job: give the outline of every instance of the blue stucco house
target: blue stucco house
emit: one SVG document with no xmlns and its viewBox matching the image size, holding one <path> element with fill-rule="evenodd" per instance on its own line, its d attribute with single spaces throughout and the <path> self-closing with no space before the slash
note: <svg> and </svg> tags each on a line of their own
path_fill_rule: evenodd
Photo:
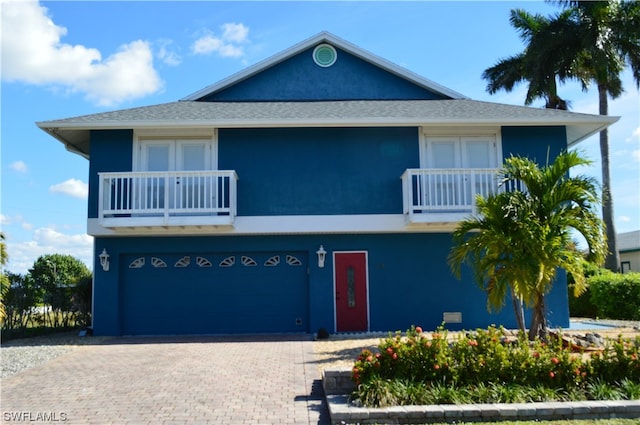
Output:
<svg viewBox="0 0 640 425">
<path fill-rule="evenodd" d="M 468 272 L 460 282 L 453 277 L 446 262 L 455 223 L 474 212 L 474 195 L 496 191 L 495 173 L 506 156 L 524 155 L 543 161 L 611 124 L 616 118 L 475 101 L 398 66 L 333 35 L 324 32 L 176 102 L 37 123 L 39 127 L 63 143 L 68 150 L 89 159 L 88 233 L 95 238 L 94 303 L 93 328 L 96 335 L 129 335 L 314 332 L 323 327 L 330 332 L 405 330 L 413 324 L 432 329 L 444 322 L 452 329 L 483 327 L 492 324 L 516 325 L 511 308 L 494 315 L 486 312 L 486 295 L 474 285 Z M 548 299 L 548 315 L 553 326 L 569 326 L 566 281 L 559 279 Z"/>
</svg>

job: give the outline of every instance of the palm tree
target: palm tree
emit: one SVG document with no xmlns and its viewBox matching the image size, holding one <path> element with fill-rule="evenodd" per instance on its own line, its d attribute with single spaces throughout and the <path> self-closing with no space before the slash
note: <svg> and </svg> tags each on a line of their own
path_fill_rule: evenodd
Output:
<svg viewBox="0 0 640 425">
<path fill-rule="evenodd" d="M 487 292 L 488 309 L 501 308 L 504 304 L 507 293 L 512 292 L 514 298 L 521 301 L 532 310 L 529 338 L 547 338 L 545 296 L 551 291 L 558 269 L 563 269 L 575 276 L 575 292 L 584 291 L 584 279 L 582 268 L 585 258 L 572 247 L 571 230 L 583 235 L 588 247 L 587 261 L 601 263 L 604 258 L 606 244 L 602 222 L 594 209 L 599 202 L 597 185 L 594 179 L 582 176 L 569 177 L 569 171 L 576 166 L 587 165 L 591 163 L 575 152 L 563 152 L 555 159 L 554 163 L 542 168 L 528 158 L 509 157 L 500 173 L 502 189 L 515 188 L 477 200 L 478 215 L 460 222 L 453 234 L 453 246 L 448 259 L 453 273 L 460 277 L 462 265 L 467 264 L 473 269 L 476 283 Z"/>
<path fill-rule="evenodd" d="M 513 9 L 510 13 L 510 23 L 519 33 L 520 37 L 526 45 L 524 52 L 499 61 L 496 65 L 486 69 L 481 77 L 489 82 L 486 89 L 491 95 L 501 90 L 511 91 L 517 83 L 528 82 L 528 88 L 525 100 L 525 105 L 531 105 L 536 99 L 541 98 L 546 100 L 545 108 L 567 110 L 568 106 L 567 102 L 558 95 L 556 78 L 563 83 L 569 74 L 569 64 L 561 62 L 563 55 L 558 55 L 558 51 L 566 50 L 572 47 L 559 40 L 556 34 L 560 32 L 570 32 L 573 24 L 571 17 L 572 11 L 566 11 L 553 18 L 548 18 L 538 14 L 533 15 L 521 9 Z"/>
<path fill-rule="evenodd" d="M 580 30 L 575 33 L 568 33 L 561 38 L 575 40 L 577 36 L 582 43 L 579 50 L 572 54 L 574 77 L 580 81 L 585 91 L 593 82 L 597 86 L 599 99 L 599 114 L 608 116 L 608 97 L 615 99 L 623 93 L 621 74 L 628 64 L 636 84 L 636 88 L 640 87 L 640 3 L 633 1 L 559 1 L 573 7 L 574 15 Z M 600 148 L 602 164 L 602 182 L 603 190 L 602 213 L 607 230 L 608 252 L 605 262 L 605 267 L 614 272 L 619 270 L 620 265 L 619 252 L 617 247 L 610 176 L 609 141 L 608 129 L 604 128 L 600 133 Z"/>
<path fill-rule="evenodd" d="M 503 60 L 483 73 L 483 78 L 489 81 L 487 91 L 492 94 L 501 89 L 511 91 L 516 83 L 528 81 L 529 87 L 525 104 L 531 104 L 535 98 L 547 98 L 546 107 L 562 109 L 567 105 L 557 94 L 556 77 L 561 83 L 569 79 L 577 79 L 585 90 L 593 83 L 597 84 L 599 97 L 599 114 L 608 115 L 608 97 L 617 98 L 623 91 L 620 75 L 628 64 L 631 68 L 636 87 L 640 87 L 640 3 L 633 1 L 593 1 L 557 0 L 556 2 L 569 7 L 557 16 L 548 19 L 538 15 L 532 16 L 520 10 L 511 10 L 511 23 L 521 34 L 523 40 L 527 44 L 524 53 Z M 617 246 L 611 190 L 608 129 L 600 131 L 600 145 L 602 164 L 602 216 L 607 229 L 608 251 L 604 267 L 617 272 L 620 263 Z"/>
</svg>

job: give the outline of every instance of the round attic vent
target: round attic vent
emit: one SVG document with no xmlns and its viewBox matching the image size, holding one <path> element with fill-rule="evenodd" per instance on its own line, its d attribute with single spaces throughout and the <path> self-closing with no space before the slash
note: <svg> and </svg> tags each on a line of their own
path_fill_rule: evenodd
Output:
<svg viewBox="0 0 640 425">
<path fill-rule="evenodd" d="M 336 62 L 337 58 L 337 53 L 334 47 L 328 44 L 320 44 L 314 49 L 313 54 L 313 58 L 316 64 L 322 67 L 328 67 L 332 65 Z"/>
</svg>

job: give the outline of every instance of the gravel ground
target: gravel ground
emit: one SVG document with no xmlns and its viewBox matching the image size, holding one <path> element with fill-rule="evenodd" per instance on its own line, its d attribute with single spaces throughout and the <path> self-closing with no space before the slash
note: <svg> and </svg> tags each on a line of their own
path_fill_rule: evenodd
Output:
<svg viewBox="0 0 640 425">
<path fill-rule="evenodd" d="M 11 340 L 6 342 L 3 341 L 0 347 L 0 359 L 1 369 L 0 378 L 4 378 L 26 369 L 39 365 L 57 357 L 72 351 L 84 345 L 99 344 L 109 338 L 105 337 L 81 337 L 77 336 L 77 332 L 67 332 L 53 335 Z"/>
</svg>

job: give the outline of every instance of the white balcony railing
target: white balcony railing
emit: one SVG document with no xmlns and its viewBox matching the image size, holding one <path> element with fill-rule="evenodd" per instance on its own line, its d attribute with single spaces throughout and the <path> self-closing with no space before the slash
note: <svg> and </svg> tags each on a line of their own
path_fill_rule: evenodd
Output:
<svg viewBox="0 0 640 425">
<path fill-rule="evenodd" d="M 410 223 L 415 223 L 437 221 L 456 221 L 464 216 L 475 212 L 475 199 L 478 194 L 485 196 L 498 191 L 497 169 L 408 169 L 402 174 L 403 194 L 403 211 L 405 216 Z"/>
<path fill-rule="evenodd" d="M 98 217 L 101 224 L 106 227 L 164 226 L 179 225 L 231 225 L 236 215 L 236 204 L 237 176 L 235 171 L 181 171 L 179 172 L 133 172 L 99 173 L 99 200 Z"/>
</svg>

